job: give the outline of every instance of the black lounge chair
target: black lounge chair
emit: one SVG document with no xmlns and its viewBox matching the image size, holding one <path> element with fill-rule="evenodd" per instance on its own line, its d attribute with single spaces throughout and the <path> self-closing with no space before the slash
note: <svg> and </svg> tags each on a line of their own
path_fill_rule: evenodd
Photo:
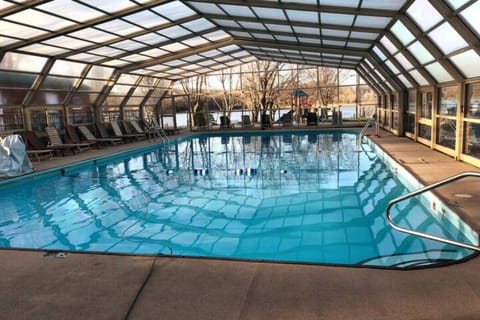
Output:
<svg viewBox="0 0 480 320">
<path fill-rule="evenodd" d="M 46 127 L 45 130 L 48 136 L 50 141 L 49 140 L 48 148 L 59 148 L 57 149 L 61 151 L 62 155 L 64 155 L 64 150 L 70 150 L 74 155 L 76 151 L 81 151 L 90 150 L 90 144 L 88 143 L 64 143 L 61 138 L 56 128 L 52 127 Z"/>
<path fill-rule="evenodd" d="M 82 141 L 77 133 L 76 129 L 77 128 L 71 125 L 67 125 L 65 129 L 69 140 L 69 142 L 77 144 L 88 144 L 91 146 L 95 146 L 98 150 L 99 146 L 96 141 L 92 141 L 86 140 Z"/>
<path fill-rule="evenodd" d="M 53 158 L 55 149 L 51 148 L 47 148 L 39 139 L 34 132 L 27 130 L 21 133 L 21 134 L 25 142 L 27 155 L 28 154 L 31 158 L 35 158 L 39 162 L 43 156 L 48 156 L 49 160 Z"/>
<path fill-rule="evenodd" d="M 83 136 L 85 137 L 87 141 L 94 141 L 100 143 L 120 144 L 122 143 L 122 139 L 118 138 L 98 138 L 91 132 L 87 126 L 80 125 L 78 128 Z"/>
</svg>

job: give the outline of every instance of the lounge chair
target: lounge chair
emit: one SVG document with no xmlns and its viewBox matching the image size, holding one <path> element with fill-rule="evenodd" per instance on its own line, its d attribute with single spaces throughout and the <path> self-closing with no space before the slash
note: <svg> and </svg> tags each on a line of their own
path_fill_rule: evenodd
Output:
<svg viewBox="0 0 480 320">
<path fill-rule="evenodd" d="M 127 140 L 140 140 L 141 137 L 145 137 L 145 135 L 140 134 L 124 133 L 120 127 L 120 125 L 118 121 L 112 121 L 111 124 L 111 126 L 115 136 L 118 138 L 122 138 L 124 141 Z"/>
<path fill-rule="evenodd" d="M 314 112 L 308 112 L 307 115 L 306 119 L 307 125 L 318 125 L 318 117 L 316 113 Z"/>
<path fill-rule="evenodd" d="M 129 122 L 134 129 L 135 131 L 135 133 L 142 134 L 146 135 L 149 140 L 152 138 L 158 137 L 159 135 L 158 131 L 157 131 L 152 128 L 146 127 L 144 131 L 144 129 L 137 120 L 131 120 L 125 122 Z"/>
<path fill-rule="evenodd" d="M 220 127 L 223 128 L 230 128 L 231 126 L 231 122 L 229 117 L 227 116 L 220 116 Z"/>
<path fill-rule="evenodd" d="M 114 144 L 120 144 L 122 143 L 122 139 L 118 138 L 99 138 L 95 137 L 93 133 L 90 131 L 88 127 L 81 125 L 77 127 L 81 133 L 86 139 L 88 141 L 94 141 L 100 143 L 109 143 L 113 145 Z"/>
<path fill-rule="evenodd" d="M 32 158 L 37 159 L 35 160 L 40 161 L 42 156 L 48 156 L 49 160 L 53 158 L 55 150 L 51 148 L 50 149 L 45 146 L 32 131 L 25 131 L 21 133 L 21 134 L 25 142 L 27 154 Z"/>
<path fill-rule="evenodd" d="M 70 150 L 75 155 L 75 151 L 79 151 L 90 150 L 90 144 L 88 143 L 64 143 L 61 138 L 56 128 L 52 127 L 48 127 L 44 129 L 46 131 L 50 141 L 48 145 L 48 148 L 58 148 L 61 152 L 63 157 L 64 154 L 64 150 Z"/>
<path fill-rule="evenodd" d="M 249 115 L 242 115 L 241 118 L 241 123 L 242 127 L 251 127 L 252 125 L 251 120 Z"/>
<path fill-rule="evenodd" d="M 86 140 L 82 141 L 78 135 L 75 127 L 71 125 L 67 125 L 66 128 L 66 132 L 69 139 L 69 142 L 77 144 L 90 144 L 88 145 L 97 147 L 98 150 L 99 146 L 95 141 Z"/>
</svg>

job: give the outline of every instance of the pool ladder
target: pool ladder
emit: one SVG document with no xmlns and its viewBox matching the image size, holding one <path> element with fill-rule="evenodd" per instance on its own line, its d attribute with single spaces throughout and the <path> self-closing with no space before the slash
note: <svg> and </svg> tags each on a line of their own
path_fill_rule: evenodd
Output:
<svg viewBox="0 0 480 320">
<path fill-rule="evenodd" d="M 424 193 L 428 191 L 445 185 L 458 180 L 468 177 L 475 177 L 480 178 L 480 172 L 464 172 L 429 185 L 404 195 L 398 197 L 390 201 L 387 206 L 386 211 L 386 217 L 389 224 L 396 230 L 409 234 L 452 245 L 473 250 L 476 251 L 480 251 L 480 247 L 456 241 L 421 232 L 404 228 L 394 223 L 391 217 L 390 210 L 393 205 L 399 202 L 420 194 Z"/>
<path fill-rule="evenodd" d="M 378 136 L 379 134 L 379 125 L 375 117 L 373 117 L 368 119 L 360 133 L 360 134 L 357 141 L 357 147 L 361 147 L 360 146 L 365 135 L 368 129 L 371 125 L 374 125 L 375 127 L 375 135 Z"/>
</svg>

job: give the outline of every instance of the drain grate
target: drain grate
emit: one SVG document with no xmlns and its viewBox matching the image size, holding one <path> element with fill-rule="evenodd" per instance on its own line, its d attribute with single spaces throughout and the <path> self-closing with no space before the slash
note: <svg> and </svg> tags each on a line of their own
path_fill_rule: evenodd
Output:
<svg viewBox="0 0 480 320">
<path fill-rule="evenodd" d="M 47 252 L 42 255 L 45 257 L 62 258 L 66 258 L 69 254 L 65 252 Z"/>
</svg>

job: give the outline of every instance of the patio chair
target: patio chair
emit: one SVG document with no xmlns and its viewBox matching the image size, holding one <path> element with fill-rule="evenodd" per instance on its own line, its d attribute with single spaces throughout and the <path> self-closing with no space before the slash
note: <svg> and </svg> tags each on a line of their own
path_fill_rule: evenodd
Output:
<svg viewBox="0 0 480 320">
<path fill-rule="evenodd" d="M 64 153 L 64 150 L 70 150 L 74 155 L 76 151 L 81 151 L 90 150 L 90 144 L 86 143 L 64 143 L 61 138 L 56 128 L 52 127 L 46 127 L 45 130 L 48 136 L 50 141 L 49 140 L 48 148 L 59 148 L 62 154 L 63 157 Z"/>
<path fill-rule="evenodd" d="M 139 134 L 132 134 L 131 131 L 126 133 L 123 132 L 118 121 L 113 121 L 110 123 L 115 136 L 118 138 L 122 138 L 124 141 L 129 140 L 135 140 L 139 141 L 141 137 L 145 137 L 145 135 Z"/>
<path fill-rule="evenodd" d="M 71 125 L 67 125 L 65 129 L 69 140 L 69 142 L 77 144 L 89 144 L 91 148 L 93 146 L 95 146 L 98 150 L 99 148 L 99 144 L 96 143 L 98 142 L 87 140 L 82 141 L 78 135 L 75 127 Z"/>
<path fill-rule="evenodd" d="M 252 125 L 251 120 L 249 115 L 242 115 L 241 118 L 241 123 L 242 127 L 251 127 Z"/>
<path fill-rule="evenodd" d="M 21 133 L 26 146 L 26 151 L 29 156 L 30 157 L 40 161 L 43 156 L 48 156 L 49 160 L 53 158 L 55 150 L 52 148 L 47 148 L 38 138 L 33 131 L 25 131 Z"/>
<path fill-rule="evenodd" d="M 229 117 L 227 116 L 220 116 L 220 128 L 230 128 L 231 126 L 231 122 Z"/>
<path fill-rule="evenodd" d="M 135 133 L 142 134 L 144 134 L 149 140 L 152 138 L 156 138 L 154 137 L 159 136 L 158 131 L 154 130 L 153 128 L 147 127 L 143 128 L 139 121 L 135 120 L 125 121 L 128 122 L 129 122 L 135 131 Z"/>
<path fill-rule="evenodd" d="M 86 139 L 88 141 L 93 141 L 101 143 L 109 143 L 113 145 L 116 144 L 120 144 L 123 142 L 122 139 L 118 138 L 97 138 L 90 130 L 87 126 L 80 125 L 78 128 L 81 133 Z"/>
</svg>

